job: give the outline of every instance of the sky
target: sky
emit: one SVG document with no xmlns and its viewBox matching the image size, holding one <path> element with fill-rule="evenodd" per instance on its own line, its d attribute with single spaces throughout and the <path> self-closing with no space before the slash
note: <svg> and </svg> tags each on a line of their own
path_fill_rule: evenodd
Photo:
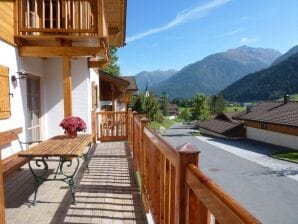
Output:
<svg viewBox="0 0 298 224">
<path fill-rule="evenodd" d="M 142 71 L 164 70 L 171 69 L 179 70 L 188 64 L 196 62 L 211 54 L 224 51 L 244 45 L 252 47 L 272 48 L 284 53 L 292 47 L 298 44 L 298 0 L 127 0 L 126 46 L 118 50 L 119 63 L 122 75 L 135 75 Z"/>
</svg>

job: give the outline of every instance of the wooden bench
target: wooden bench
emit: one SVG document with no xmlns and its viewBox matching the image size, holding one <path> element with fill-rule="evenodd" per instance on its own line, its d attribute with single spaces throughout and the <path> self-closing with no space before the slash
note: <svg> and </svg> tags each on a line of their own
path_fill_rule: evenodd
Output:
<svg viewBox="0 0 298 224">
<path fill-rule="evenodd" d="M 5 178 L 6 177 L 20 168 L 25 164 L 27 163 L 29 159 L 25 157 L 19 157 L 17 152 L 14 154 L 4 159 L 1 159 L 3 172 L 3 177 Z M 23 151 L 23 144 L 29 144 L 34 142 L 21 142 L 19 139 L 18 134 L 22 133 L 22 128 L 17 128 L 15 129 L 9 130 L 4 132 L 0 132 L 0 153 L 6 145 L 10 144 L 11 142 L 16 140 L 19 142 L 21 150 Z"/>
</svg>

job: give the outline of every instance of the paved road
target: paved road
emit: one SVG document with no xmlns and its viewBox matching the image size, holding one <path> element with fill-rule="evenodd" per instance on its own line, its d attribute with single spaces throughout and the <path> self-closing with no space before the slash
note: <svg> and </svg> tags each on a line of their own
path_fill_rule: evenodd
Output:
<svg viewBox="0 0 298 224">
<path fill-rule="evenodd" d="M 190 134 L 192 130 L 190 126 L 184 126 L 180 124 L 174 126 L 168 130 L 164 137 L 169 142 L 174 146 L 178 146 L 187 143 L 191 143 L 197 146 L 200 150 L 200 168 L 205 173 L 227 192 L 231 195 L 254 215 L 263 223 L 268 224 L 298 224 L 298 181 L 292 179 L 286 176 L 288 173 L 279 172 L 259 164 L 226 151 L 217 146 L 213 145 Z M 265 154 L 269 154 L 267 146 Z"/>
</svg>

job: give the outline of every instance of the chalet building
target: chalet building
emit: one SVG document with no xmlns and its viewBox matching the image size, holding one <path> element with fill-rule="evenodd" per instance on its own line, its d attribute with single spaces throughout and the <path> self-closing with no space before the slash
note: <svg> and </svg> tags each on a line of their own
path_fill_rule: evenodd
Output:
<svg viewBox="0 0 298 224">
<path fill-rule="evenodd" d="M 243 124 L 237 120 L 233 119 L 232 116 L 236 114 L 238 114 L 238 112 L 232 112 L 228 113 L 224 112 L 224 113 L 218 115 L 213 119 L 207 121 L 201 122 L 198 123 L 199 129 L 202 134 L 218 137 L 228 138 L 245 137 L 245 130 Z"/>
<path fill-rule="evenodd" d="M 64 133 L 59 124 L 64 117 L 71 115 L 80 116 L 86 123 L 88 127 L 87 132 L 91 133 L 91 112 L 99 109 L 98 97 L 100 85 L 97 70 L 109 64 L 108 51 L 110 46 L 121 47 L 125 45 L 126 15 L 126 0 L 117 1 L 113 0 L 78 0 L 74 1 L 64 0 L 53 1 L 49 0 L 9 0 L 0 2 L 0 131 L 4 131 L 22 126 L 24 131 L 20 138 L 27 141 L 47 139 L 55 135 Z M 14 149 L 2 150 L 2 158 L 7 157 Z"/>
<path fill-rule="evenodd" d="M 134 76 L 127 76 L 117 77 L 109 74 L 103 71 L 99 71 L 100 87 L 100 109 L 104 111 L 127 111 L 128 105 L 131 101 L 131 96 L 138 90 Z"/>
<path fill-rule="evenodd" d="M 233 117 L 243 122 L 246 128 L 246 138 L 252 139 L 276 145 L 279 145 L 295 149 L 298 149 L 298 102 L 289 102 L 288 97 L 285 97 L 283 102 L 266 102 L 258 104 L 258 105 L 248 109 L 248 110 L 237 115 Z"/>
<path fill-rule="evenodd" d="M 168 108 L 168 112 L 169 116 L 173 116 L 176 117 L 179 113 L 178 105 L 176 104 L 169 104 Z"/>
</svg>

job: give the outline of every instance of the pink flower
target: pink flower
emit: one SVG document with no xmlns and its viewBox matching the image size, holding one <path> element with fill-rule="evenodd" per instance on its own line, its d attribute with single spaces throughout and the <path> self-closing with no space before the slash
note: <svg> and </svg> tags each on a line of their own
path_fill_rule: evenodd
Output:
<svg viewBox="0 0 298 224">
<path fill-rule="evenodd" d="M 87 127 L 84 121 L 79 117 L 73 116 L 71 116 L 64 118 L 61 122 L 59 126 L 60 126 L 67 131 L 72 133 L 78 131 L 84 131 L 88 128 Z"/>
</svg>

